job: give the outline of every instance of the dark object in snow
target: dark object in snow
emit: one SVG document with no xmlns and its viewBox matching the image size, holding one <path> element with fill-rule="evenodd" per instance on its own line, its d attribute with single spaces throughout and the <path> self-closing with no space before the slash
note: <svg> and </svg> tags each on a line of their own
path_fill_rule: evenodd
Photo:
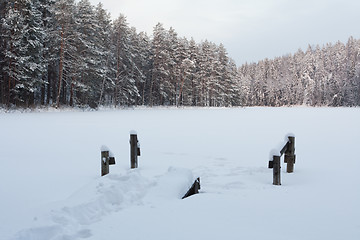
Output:
<svg viewBox="0 0 360 240">
<path fill-rule="evenodd" d="M 107 175 L 109 172 L 109 151 L 101 151 L 101 176 Z"/>
<path fill-rule="evenodd" d="M 188 191 L 182 198 L 183 199 L 193 195 L 199 193 L 200 185 L 200 178 L 197 178 L 194 182 L 190 189 Z"/>
<path fill-rule="evenodd" d="M 292 173 L 294 170 L 294 166 L 296 158 L 295 151 L 295 137 L 293 136 L 289 136 L 288 139 L 289 139 L 287 144 L 287 148 L 285 151 L 285 155 L 284 162 L 287 163 L 287 171 L 288 173 Z"/>
<path fill-rule="evenodd" d="M 280 160 L 280 156 L 275 156 L 274 154 L 272 161 L 269 161 L 269 168 L 273 168 L 273 185 L 281 185 L 281 170 L 280 172 L 281 167 Z"/>
<path fill-rule="evenodd" d="M 113 157 L 109 157 L 109 165 L 115 165 L 115 158 Z"/>
<path fill-rule="evenodd" d="M 138 144 L 137 151 L 137 156 L 141 156 L 140 148 Z"/>
<path fill-rule="evenodd" d="M 110 151 L 107 149 L 102 149 L 101 154 L 101 176 L 107 175 L 109 172 L 109 165 L 114 165 L 115 163 L 115 157 L 111 156 L 113 154 L 111 153 L 110 155 Z"/>
<path fill-rule="evenodd" d="M 288 136 L 288 139 L 286 143 L 283 148 L 279 151 L 279 154 L 275 155 L 272 156 L 274 160 L 270 160 L 269 163 L 268 167 L 273 169 L 273 185 L 281 185 L 281 170 L 280 172 L 281 166 L 280 159 L 283 154 L 285 153 L 284 162 L 287 163 L 287 172 L 291 174 L 294 170 L 294 166 L 296 157 L 295 152 L 295 137 L 293 136 Z"/>
<path fill-rule="evenodd" d="M 274 163 L 273 165 L 274 161 L 272 160 L 270 160 L 269 163 L 268 168 L 271 168 L 269 169 L 273 168 Z"/>
<path fill-rule="evenodd" d="M 140 145 L 138 141 L 137 134 L 133 132 L 130 135 L 130 158 L 131 168 L 137 168 L 138 166 L 138 156 L 140 156 Z"/>
</svg>

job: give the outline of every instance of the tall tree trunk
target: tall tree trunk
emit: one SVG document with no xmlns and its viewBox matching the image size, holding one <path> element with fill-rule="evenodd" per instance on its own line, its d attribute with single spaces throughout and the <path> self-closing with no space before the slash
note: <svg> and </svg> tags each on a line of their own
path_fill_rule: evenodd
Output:
<svg viewBox="0 0 360 240">
<path fill-rule="evenodd" d="M 185 79 L 184 75 L 185 75 L 183 71 L 183 73 L 180 78 L 181 78 L 181 84 L 179 93 L 178 98 L 176 102 L 176 106 L 179 106 L 180 104 L 180 100 L 182 95 Z"/>
<path fill-rule="evenodd" d="M 46 90 L 45 92 L 45 85 L 47 84 L 43 83 L 41 87 L 41 96 L 40 105 L 45 105 L 45 96 L 46 92 L 45 94 Z"/>
<path fill-rule="evenodd" d="M 149 94 L 149 104 L 151 108 L 153 105 L 154 99 L 153 94 L 154 82 L 156 78 L 156 76 L 152 71 L 151 76 Z"/>
<path fill-rule="evenodd" d="M 52 79 L 49 65 L 48 67 L 48 72 L 47 79 L 48 77 L 47 82 L 48 80 L 46 95 L 46 105 L 49 105 L 50 104 L 51 94 L 51 89 L 55 87 L 51 85 L 53 85 L 52 82 L 53 82 Z"/>
<path fill-rule="evenodd" d="M 9 107 L 10 103 L 10 99 L 11 85 L 11 80 L 10 73 L 9 71 L 8 82 L 8 87 L 7 91 L 8 89 L 7 94 L 7 104 Z"/>
<path fill-rule="evenodd" d="M 101 104 L 103 96 L 105 89 L 105 85 L 107 74 L 105 72 L 101 86 L 100 93 L 99 101 L 99 105 Z M 107 57 L 106 64 L 106 72 L 107 70 L 109 63 L 109 57 Z"/>
<path fill-rule="evenodd" d="M 4 94 L 5 96 L 4 92 L 4 88 L 3 79 L 1 79 L 0 82 L 0 98 L 1 96 L 0 100 L 0 104 L 3 104 L 4 102 Z"/>
<path fill-rule="evenodd" d="M 101 86 L 100 93 L 99 102 L 99 106 L 101 104 L 104 92 L 105 85 L 106 75 L 103 79 Z"/>
<path fill-rule="evenodd" d="M 151 79 L 150 87 L 149 98 L 149 103 L 152 108 L 153 105 L 153 87 L 154 81 L 155 80 Z"/>
<path fill-rule="evenodd" d="M 72 108 L 74 105 L 74 99 L 73 101 L 74 96 L 73 92 L 74 86 L 74 78 L 76 77 L 72 76 L 71 80 L 70 93 L 70 102 L 69 104 Z"/>
<path fill-rule="evenodd" d="M 57 95 L 56 108 L 58 108 L 60 103 L 60 97 L 62 85 L 63 66 L 64 56 L 64 40 L 65 42 L 64 35 L 64 26 L 62 26 L 61 34 L 61 38 L 60 55 L 59 72 L 59 78 L 58 91 Z"/>
<path fill-rule="evenodd" d="M 142 96 L 142 105 L 145 105 L 145 90 L 146 84 L 146 80 L 145 78 L 143 85 L 143 89 L 142 93 L 143 91 Z"/>
<path fill-rule="evenodd" d="M 12 70 L 12 60 L 10 57 L 9 64 L 8 83 L 8 87 L 7 100 L 7 105 L 9 106 L 11 102 L 11 97 L 12 81 L 12 76 L 11 78 Z M 12 54 L 12 45 L 10 42 L 10 51 Z"/>
</svg>

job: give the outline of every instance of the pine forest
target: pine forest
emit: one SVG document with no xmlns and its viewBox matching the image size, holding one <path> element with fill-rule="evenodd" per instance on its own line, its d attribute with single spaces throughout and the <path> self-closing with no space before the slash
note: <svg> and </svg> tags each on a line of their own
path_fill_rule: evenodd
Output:
<svg viewBox="0 0 360 240">
<path fill-rule="evenodd" d="M 31 108 L 51 106 L 56 107 L 87 107 L 96 108 L 100 106 L 196 106 L 217 107 L 240 106 L 291 106 L 296 105 L 319 106 L 360 106 L 360 41 L 350 36 L 346 43 L 339 42 L 320 46 L 310 46 L 305 50 L 300 49 L 295 53 L 272 59 L 265 59 L 256 63 L 248 63 L 238 66 L 229 56 L 224 46 L 207 40 L 199 42 L 179 36 L 173 28 L 165 29 L 163 24 L 159 23 L 154 27 L 151 36 L 130 26 L 125 15 L 120 15 L 114 21 L 101 3 L 94 7 L 88 0 L 75 1 L 71 0 L 0 0 L 0 108 Z"/>
</svg>

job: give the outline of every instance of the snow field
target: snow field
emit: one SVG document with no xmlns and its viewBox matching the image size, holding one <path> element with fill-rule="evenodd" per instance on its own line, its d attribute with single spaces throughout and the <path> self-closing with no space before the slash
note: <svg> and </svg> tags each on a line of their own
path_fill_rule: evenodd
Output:
<svg viewBox="0 0 360 240">
<path fill-rule="evenodd" d="M 0 129 L 2 134 L 0 158 L 0 191 L 2 198 L 0 209 L 0 239 L 92 239 L 239 239 L 360 239 L 360 207 L 359 174 L 360 160 L 357 153 L 360 131 L 358 124 L 360 113 L 358 108 L 299 108 L 170 109 L 141 109 L 116 111 L 7 114 L 0 114 Z M 272 186 L 272 169 L 267 168 L 269 152 L 290 132 L 296 134 L 295 152 L 297 156 L 294 174 L 285 174 L 286 166 L 282 163 L 282 186 Z M 143 154 L 139 159 L 139 169 L 129 171 L 129 132 L 132 128 L 137 131 Z M 110 166 L 110 174 L 100 178 L 100 147 L 104 145 L 108 146 L 116 158 L 116 165 Z M 181 197 L 197 176 L 201 178 L 201 193 L 181 201 Z"/>
</svg>

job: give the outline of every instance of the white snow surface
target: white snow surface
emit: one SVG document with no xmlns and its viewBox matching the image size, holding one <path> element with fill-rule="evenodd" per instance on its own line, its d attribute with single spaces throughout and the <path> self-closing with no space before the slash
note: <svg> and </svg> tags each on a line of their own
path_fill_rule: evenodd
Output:
<svg viewBox="0 0 360 240">
<path fill-rule="evenodd" d="M 289 139 L 289 137 L 295 137 L 295 134 L 293 133 L 289 133 L 287 134 L 286 134 L 283 141 L 282 142 L 278 142 L 277 146 L 275 148 L 271 149 L 270 153 L 269 154 L 269 160 L 272 160 L 273 158 L 273 156 L 281 156 L 281 151 L 286 144 L 288 143 Z"/>
<path fill-rule="evenodd" d="M 110 150 L 106 145 L 102 145 L 100 149 L 102 151 L 110 151 Z"/>
<path fill-rule="evenodd" d="M 290 108 L 193 108 L 177 109 L 173 108 L 105 110 L 94 112 L 72 112 L 0 113 L 0 197 L 0 240 L 65 240 L 87 239 L 91 240 L 194 239 L 216 240 L 221 239 L 250 239 L 335 240 L 339 239 L 360 240 L 360 159 L 357 152 L 360 136 L 360 108 L 318 108 L 294 107 Z M 267 168 L 269 151 L 290 132 L 296 133 L 295 146 L 296 161 L 294 173 L 286 174 L 286 164 L 282 163 L 281 186 L 272 186 L 272 170 Z M 130 170 L 129 130 L 138 129 L 142 143 L 138 169 Z M 104 144 L 108 145 L 116 158 L 116 165 L 111 165 L 109 175 L 100 178 L 100 148 Z M 181 199 L 197 177 L 201 178 L 201 192 L 183 200 Z"/>
</svg>

